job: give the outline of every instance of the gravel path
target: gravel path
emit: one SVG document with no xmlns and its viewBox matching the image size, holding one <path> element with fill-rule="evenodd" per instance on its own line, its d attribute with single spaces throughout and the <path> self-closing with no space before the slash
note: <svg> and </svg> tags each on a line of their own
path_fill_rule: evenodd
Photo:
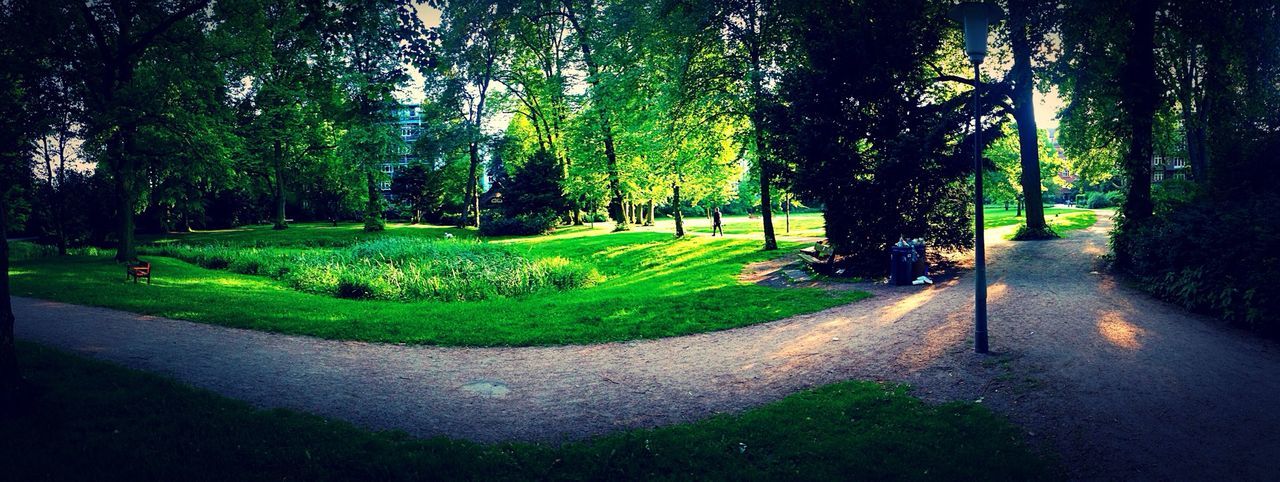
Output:
<svg viewBox="0 0 1280 482">
<path fill-rule="evenodd" d="M 967 275 L 926 289 L 874 286 L 875 298 L 807 315 L 728 331 L 657 340 L 585 346 L 518 348 L 443 348 L 333 341 L 241 330 L 32 299 L 14 298 L 19 337 L 166 375 L 262 406 L 300 409 L 378 429 L 401 429 L 419 436 L 441 435 L 483 441 L 576 439 L 628 428 L 673 424 L 760 405 L 808 387 L 849 379 L 906 381 L 928 401 L 979 400 L 1026 428 L 1030 441 L 1060 454 L 1074 479 L 1269 479 L 1280 471 L 1280 345 L 1237 332 L 1126 288 L 1105 274 L 1091 273 L 1092 263 L 1106 248 L 1107 213 L 1099 212 L 1099 225 L 1052 242 L 1009 243 L 1000 237 L 1009 229 L 988 230 L 992 356 L 971 354 L 972 283 Z"/>
</svg>

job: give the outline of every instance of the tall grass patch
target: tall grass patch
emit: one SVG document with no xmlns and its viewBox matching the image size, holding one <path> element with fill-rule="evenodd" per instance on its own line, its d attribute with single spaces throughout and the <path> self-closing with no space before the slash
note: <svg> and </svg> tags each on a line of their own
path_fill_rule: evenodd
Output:
<svg viewBox="0 0 1280 482">
<path fill-rule="evenodd" d="M 144 254 L 173 257 L 207 268 L 275 278 L 298 290 L 344 298 L 410 301 L 467 301 L 520 296 L 544 290 L 569 290 L 597 283 L 601 277 L 594 268 L 559 257 L 534 257 L 522 255 L 509 247 L 470 240 L 446 240 L 400 237 L 387 237 L 335 249 L 246 248 L 222 245 L 166 245 L 143 248 Z"/>
</svg>

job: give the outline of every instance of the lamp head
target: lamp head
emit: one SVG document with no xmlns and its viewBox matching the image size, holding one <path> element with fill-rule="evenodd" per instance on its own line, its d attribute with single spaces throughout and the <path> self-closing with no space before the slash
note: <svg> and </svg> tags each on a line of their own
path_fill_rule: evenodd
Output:
<svg viewBox="0 0 1280 482">
<path fill-rule="evenodd" d="M 1003 18 L 1003 12 L 1001 8 L 993 3 L 983 2 L 962 2 L 951 9 L 948 17 L 963 24 L 965 48 L 966 53 L 974 63 L 981 63 L 987 52 L 987 36 L 989 25 L 999 21 Z"/>
</svg>

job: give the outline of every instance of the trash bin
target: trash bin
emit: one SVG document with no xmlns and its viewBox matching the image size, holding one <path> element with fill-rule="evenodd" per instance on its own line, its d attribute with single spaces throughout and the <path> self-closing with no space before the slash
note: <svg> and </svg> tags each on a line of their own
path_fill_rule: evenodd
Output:
<svg viewBox="0 0 1280 482">
<path fill-rule="evenodd" d="M 890 259 L 891 263 L 890 270 L 890 282 L 895 285 L 911 285 L 915 278 L 912 274 L 913 263 L 912 258 L 914 258 L 915 248 L 909 245 L 895 245 L 891 247 Z"/>
<path fill-rule="evenodd" d="M 914 259 L 912 265 L 911 274 L 912 280 L 924 276 L 928 276 L 928 264 L 926 258 L 926 246 L 922 240 L 917 239 L 912 241 L 912 245 L 914 252 Z"/>
</svg>

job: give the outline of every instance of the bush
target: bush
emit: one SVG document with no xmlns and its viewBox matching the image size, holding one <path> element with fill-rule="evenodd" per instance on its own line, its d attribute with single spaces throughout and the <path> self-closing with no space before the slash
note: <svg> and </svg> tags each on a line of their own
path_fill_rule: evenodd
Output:
<svg viewBox="0 0 1280 482">
<path fill-rule="evenodd" d="M 1124 201 L 1124 193 L 1120 191 L 1111 191 L 1104 194 L 1106 198 L 1110 201 L 1113 206 L 1120 206 Z"/>
<path fill-rule="evenodd" d="M 1091 209 L 1100 209 L 1114 206 L 1112 200 L 1105 194 L 1098 192 L 1094 192 L 1089 194 L 1086 206 Z"/>
<path fill-rule="evenodd" d="M 1158 197 L 1154 218 L 1141 224 L 1122 220 L 1112 239 L 1114 251 L 1126 254 L 1117 257 L 1118 267 L 1134 275 L 1146 290 L 1194 310 L 1214 315 L 1272 335 L 1280 334 L 1280 286 L 1275 282 L 1280 276 L 1280 229 L 1275 222 L 1267 222 L 1280 196 L 1265 196 L 1246 201 L 1211 200 L 1203 194 L 1180 188 L 1176 192 L 1166 187 Z"/>
<path fill-rule="evenodd" d="M 23 241 L 13 241 L 8 242 L 9 252 L 9 260 L 14 261 L 26 260 L 52 256 L 56 256 L 58 252 L 56 247 L 44 244 L 40 244 Z"/>
<path fill-rule="evenodd" d="M 504 246 L 474 241 L 388 237 L 356 244 L 344 249 L 296 251 L 270 248 L 241 248 L 217 245 L 199 246 L 171 245 L 141 248 L 145 254 L 174 257 L 210 269 L 223 269 L 244 274 L 269 276 L 280 280 L 297 290 L 352 299 L 460 301 L 523 295 L 546 289 L 567 290 L 590 285 L 599 280 L 600 275 L 593 269 L 560 257 L 532 258 L 522 256 Z"/>
<path fill-rule="evenodd" d="M 479 230 L 481 235 L 488 236 L 521 235 L 536 235 L 548 233 L 559 225 L 560 217 L 553 212 L 549 211 L 537 214 L 522 214 L 511 217 L 506 217 L 494 212 L 485 213 L 482 217 Z"/>
<path fill-rule="evenodd" d="M 1047 225 L 1039 229 L 1032 229 L 1023 223 L 1017 229 L 1012 239 L 1018 241 L 1055 239 L 1060 238 L 1060 235 Z"/>
</svg>

